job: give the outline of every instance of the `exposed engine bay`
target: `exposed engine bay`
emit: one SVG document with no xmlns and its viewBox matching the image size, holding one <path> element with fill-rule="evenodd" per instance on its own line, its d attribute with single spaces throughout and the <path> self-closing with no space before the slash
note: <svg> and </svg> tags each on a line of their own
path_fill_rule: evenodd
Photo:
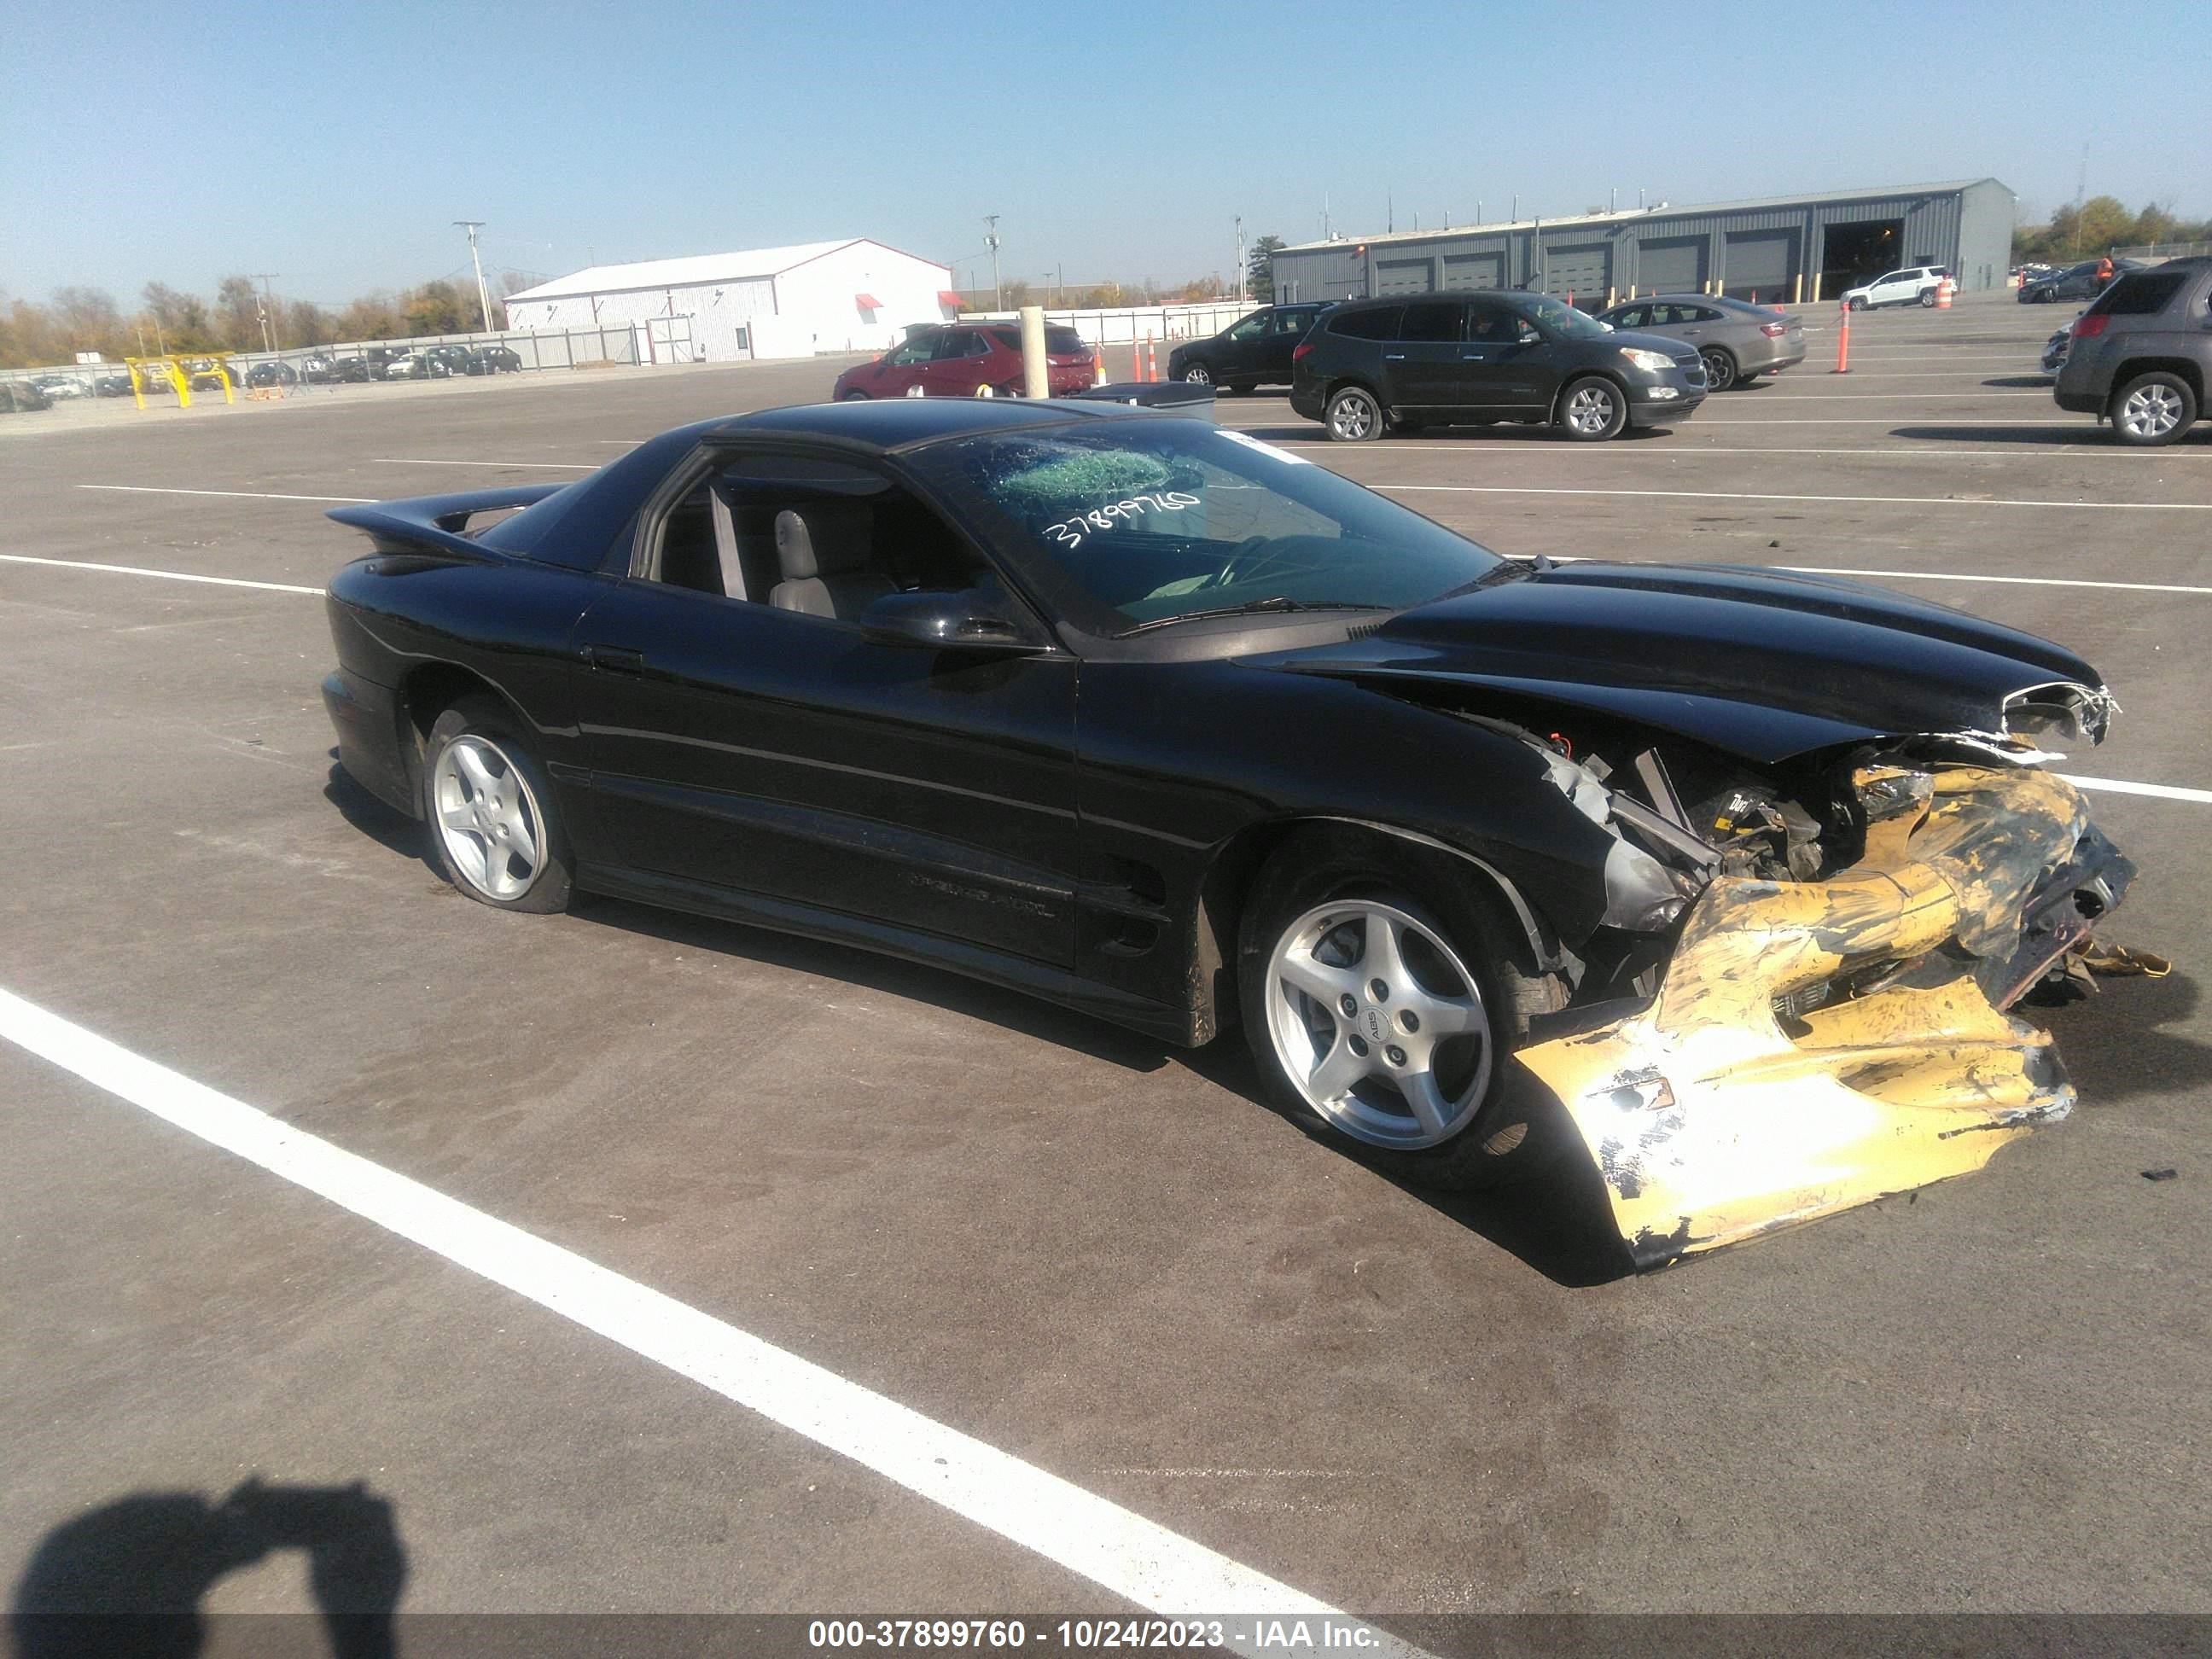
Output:
<svg viewBox="0 0 2212 1659">
<path fill-rule="evenodd" d="M 1575 988 L 1567 1010 L 1537 1026 L 1516 1059 L 1571 1116 L 1605 1180 L 1624 1241 L 1644 1268 L 1976 1168 L 2029 1126 L 2064 1115 L 2075 1100 L 2047 1034 L 2002 1012 L 2088 942 L 2092 925 L 2121 902 L 2135 871 L 2093 825 L 2078 791 L 2040 765 L 2053 757 L 2029 738 L 2100 738 L 2113 708 L 2106 694 L 2074 687 L 2023 706 L 2011 732 L 1935 734 L 1820 752 L 1756 771 L 1728 757 L 1628 727 L 1511 728 L 1543 758 L 1548 780 L 1616 842 L 1607 860 L 1605 922 L 1570 964 Z"/>
</svg>

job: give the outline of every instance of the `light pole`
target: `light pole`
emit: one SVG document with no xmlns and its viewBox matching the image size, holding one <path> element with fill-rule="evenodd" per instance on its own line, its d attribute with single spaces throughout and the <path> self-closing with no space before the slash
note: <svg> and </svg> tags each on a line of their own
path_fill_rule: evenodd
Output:
<svg viewBox="0 0 2212 1659">
<path fill-rule="evenodd" d="M 455 221 L 454 225 L 465 228 L 471 250 L 472 264 L 480 304 L 483 331 L 488 333 L 493 331 L 488 293 L 482 270 L 477 243 L 477 232 L 486 222 L 472 221 Z"/>
<path fill-rule="evenodd" d="M 998 253 L 1000 244 L 995 231 L 995 226 L 1001 216 L 994 214 L 983 216 L 988 228 L 986 241 L 991 254 L 994 291 L 994 310 L 1004 310 L 1003 289 L 1000 276 Z"/>
<path fill-rule="evenodd" d="M 264 335 L 266 348 L 272 355 L 278 350 L 278 338 L 273 317 L 273 294 L 269 286 L 276 273 L 253 273 L 251 277 L 263 283 L 263 297 L 258 319 Z"/>
<path fill-rule="evenodd" d="M 1240 304 L 1245 300 L 1247 277 L 1245 245 L 1240 215 L 1234 217 L 1237 249 L 1235 298 Z"/>
</svg>

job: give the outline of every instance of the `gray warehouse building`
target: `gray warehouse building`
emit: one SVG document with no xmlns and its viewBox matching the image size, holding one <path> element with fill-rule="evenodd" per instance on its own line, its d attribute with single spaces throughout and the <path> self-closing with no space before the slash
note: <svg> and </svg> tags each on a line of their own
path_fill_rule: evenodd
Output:
<svg viewBox="0 0 2212 1659">
<path fill-rule="evenodd" d="M 1904 265 L 1945 265 L 1966 290 L 2000 287 L 2007 280 L 2016 208 L 2014 193 L 1997 179 L 1982 179 L 1681 207 L 1663 204 L 1647 209 L 1315 242 L 1284 248 L 1271 261 L 1277 299 L 1310 301 L 1484 288 L 1530 289 L 1565 296 L 1589 309 L 1634 294 L 1711 292 L 1771 303 L 1811 303 Z"/>
</svg>

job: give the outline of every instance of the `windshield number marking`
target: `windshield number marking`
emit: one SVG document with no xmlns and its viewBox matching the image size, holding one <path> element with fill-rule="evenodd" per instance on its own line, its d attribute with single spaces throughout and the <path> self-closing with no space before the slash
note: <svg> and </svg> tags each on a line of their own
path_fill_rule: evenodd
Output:
<svg viewBox="0 0 2212 1659">
<path fill-rule="evenodd" d="M 1044 533 L 1052 536 L 1059 545 L 1071 550 L 1079 547 L 1088 532 L 1112 530 L 1123 521 L 1152 511 L 1179 511 L 1200 505 L 1200 497 L 1183 491 L 1170 491 L 1162 495 L 1139 495 L 1112 502 L 1046 526 Z"/>
</svg>

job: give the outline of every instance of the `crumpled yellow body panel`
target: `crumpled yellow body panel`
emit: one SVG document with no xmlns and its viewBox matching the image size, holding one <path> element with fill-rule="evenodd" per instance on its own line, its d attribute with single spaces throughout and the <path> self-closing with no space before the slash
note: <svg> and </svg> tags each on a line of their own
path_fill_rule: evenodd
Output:
<svg viewBox="0 0 2212 1659">
<path fill-rule="evenodd" d="M 2077 793 L 2043 771 L 1961 769 L 1936 775 L 1932 799 L 1910 819 L 1869 834 L 1867 860 L 1822 883 L 1717 878 L 1692 907 L 1656 1000 L 1644 1011 L 1597 1030 L 1538 1044 L 1516 1057 L 1562 1102 L 1605 1179 L 1619 1230 L 1639 1267 L 1650 1267 L 1982 1167 L 2002 1143 L 2069 1110 L 2075 1097 L 2046 1034 L 1998 1012 L 1965 963 L 1937 983 L 1897 984 L 1813 1010 L 1784 1030 L 1774 999 L 1875 961 L 1914 959 L 1950 941 L 1999 958 L 2018 940 L 2021 907 L 2038 880 L 2070 856 L 2088 821 Z"/>
</svg>

